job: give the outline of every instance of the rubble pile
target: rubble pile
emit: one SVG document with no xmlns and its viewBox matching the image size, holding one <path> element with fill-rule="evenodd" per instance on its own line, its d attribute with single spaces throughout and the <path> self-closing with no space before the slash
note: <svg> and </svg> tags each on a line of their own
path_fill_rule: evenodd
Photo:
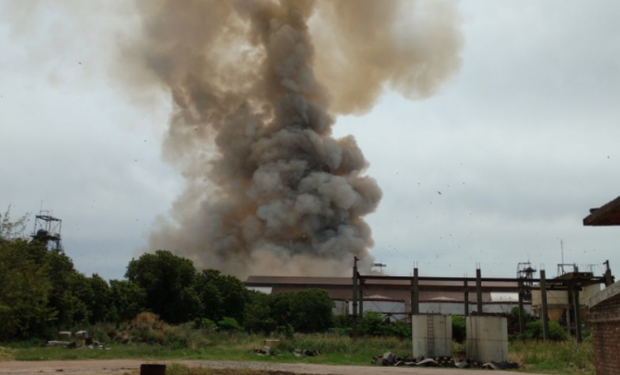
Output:
<svg viewBox="0 0 620 375">
<path fill-rule="evenodd" d="M 371 363 L 376 365 L 391 366 L 414 366 L 437 367 L 468 368 L 475 368 L 499 370 L 516 369 L 519 367 L 517 363 L 509 362 L 503 362 L 499 363 L 493 362 L 484 363 L 479 361 L 468 359 L 459 360 L 455 358 L 447 357 L 423 358 L 419 360 L 403 357 L 396 356 L 390 352 L 383 353 L 385 354 L 373 356 Z"/>
</svg>

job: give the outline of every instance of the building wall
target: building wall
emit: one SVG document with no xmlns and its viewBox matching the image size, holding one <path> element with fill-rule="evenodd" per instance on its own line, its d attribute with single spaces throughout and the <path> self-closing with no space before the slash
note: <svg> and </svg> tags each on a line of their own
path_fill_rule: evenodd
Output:
<svg viewBox="0 0 620 375">
<path fill-rule="evenodd" d="M 591 335 L 593 342 L 596 372 L 597 375 L 620 375 L 620 293 L 594 306 L 590 310 L 589 318 L 592 325 Z"/>
</svg>

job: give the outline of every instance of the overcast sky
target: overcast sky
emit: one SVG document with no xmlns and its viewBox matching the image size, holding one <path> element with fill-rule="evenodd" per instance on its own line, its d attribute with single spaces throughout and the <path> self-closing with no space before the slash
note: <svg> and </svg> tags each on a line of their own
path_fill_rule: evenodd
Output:
<svg viewBox="0 0 620 375">
<path fill-rule="evenodd" d="M 620 195 L 620 22 L 620 3 L 616 1 L 463 1 L 458 3 L 465 43 L 462 68 L 443 87 L 438 95 L 423 101 L 410 101 L 387 91 L 372 112 L 360 117 L 340 117 L 335 128 L 335 136 L 354 135 L 371 165 L 367 173 L 377 179 L 384 194 L 377 212 L 368 217 L 376 243 L 372 253 L 391 275 L 409 275 L 415 261 L 422 275 L 451 276 L 473 275 L 479 262 L 484 275 L 514 277 L 518 263 L 529 260 L 537 267 L 543 263 L 551 277 L 561 259 L 560 240 L 564 242 L 564 262 L 579 264 L 581 269 L 592 263 L 595 274 L 603 273 L 602 263 L 609 258 L 613 270 L 620 270 L 620 227 L 583 227 L 582 220 L 592 207 L 599 207 Z M 42 207 L 63 220 L 62 234 L 65 250 L 81 273 L 97 273 L 106 278 L 122 278 L 128 261 L 137 255 L 156 216 L 165 214 L 184 184 L 177 172 L 161 161 L 161 140 L 172 107 L 166 92 L 140 100 L 126 95 L 108 71 L 116 34 L 137 21 L 129 15 L 110 14 L 83 6 L 84 17 L 69 18 L 50 1 L 24 12 L 0 16 L 0 209 L 11 205 L 14 218 L 30 212 L 29 232 L 34 226 L 34 215 Z M 11 4 L 12 0 L 0 1 L 0 12 Z"/>
</svg>

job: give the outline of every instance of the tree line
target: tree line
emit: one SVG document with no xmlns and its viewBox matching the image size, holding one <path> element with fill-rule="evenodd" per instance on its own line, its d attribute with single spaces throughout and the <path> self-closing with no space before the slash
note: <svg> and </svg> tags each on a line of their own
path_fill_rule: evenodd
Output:
<svg viewBox="0 0 620 375">
<path fill-rule="evenodd" d="M 171 324 L 193 322 L 196 326 L 221 323 L 229 328 L 257 332 L 270 332 L 282 327 L 301 332 L 324 331 L 334 325 L 332 311 L 333 303 L 324 290 L 314 290 L 268 295 L 247 290 L 239 279 L 212 269 L 197 270 L 191 261 L 165 250 L 143 255 L 129 262 L 124 279 L 107 281 L 95 273 L 89 277 L 77 271 L 71 259 L 61 251 L 48 251 L 42 242 L 28 241 L 15 233 L 19 222 L 13 223 L 0 216 L 0 323 L 0 341 L 55 337 L 59 330 L 105 322 L 119 325 L 132 319 L 140 312 L 152 312 Z"/>
</svg>

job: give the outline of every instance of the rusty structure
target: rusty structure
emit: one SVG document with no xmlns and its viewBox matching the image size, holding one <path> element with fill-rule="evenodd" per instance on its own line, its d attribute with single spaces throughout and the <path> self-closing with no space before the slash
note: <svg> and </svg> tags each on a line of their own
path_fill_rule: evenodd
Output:
<svg viewBox="0 0 620 375">
<path fill-rule="evenodd" d="M 578 341 L 582 341 L 582 313 L 580 309 L 579 294 L 586 287 L 598 284 L 606 284 L 609 279 L 613 280 L 610 270 L 608 275 L 600 276 L 595 276 L 590 272 L 581 272 L 577 271 L 564 274 L 548 280 L 543 269 L 540 278 L 527 277 L 529 278 L 482 278 L 482 270 L 478 267 L 476 271 L 476 277 L 429 277 L 419 276 L 419 269 L 415 266 L 412 276 L 362 275 L 357 270 L 357 259 L 354 259 L 352 280 L 353 330 L 353 337 L 357 334 L 357 322 L 359 317 L 363 316 L 363 303 L 360 303 L 364 289 L 371 285 L 375 286 L 408 288 L 410 292 L 410 315 L 420 315 L 420 293 L 427 291 L 437 291 L 459 293 L 463 295 L 465 316 L 472 314 L 485 315 L 483 294 L 493 292 L 504 293 L 509 292 L 518 294 L 519 325 L 519 333 L 525 332 L 525 297 L 535 291 L 539 291 L 543 302 L 541 317 L 543 321 L 543 336 L 545 340 L 549 338 L 547 302 L 547 291 L 565 291 L 569 296 L 571 308 L 567 310 L 574 320 L 575 337 Z M 475 294 L 475 312 L 469 310 L 470 299 L 469 293 Z"/>
<path fill-rule="evenodd" d="M 49 251 L 56 251 L 63 252 L 61 232 L 62 228 L 62 220 L 55 217 L 48 211 L 41 210 L 39 214 L 35 216 L 35 224 L 33 233 L 31 236 L 34 241 L 38 241 L 44 244 Z"/>
</svg>

